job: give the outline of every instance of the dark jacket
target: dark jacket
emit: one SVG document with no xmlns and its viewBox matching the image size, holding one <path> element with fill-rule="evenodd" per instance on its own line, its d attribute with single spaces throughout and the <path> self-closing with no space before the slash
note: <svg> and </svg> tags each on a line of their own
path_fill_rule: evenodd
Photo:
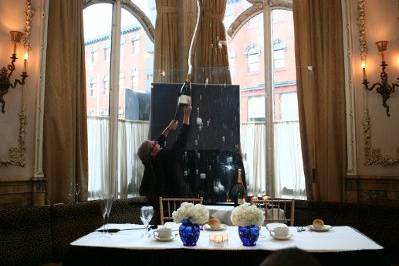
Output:
<svg viewBox="0 0 399 266">
<path fill-rule="evenodd" d="M 162 148 L 156 156 L 156 157 L 149 160 L 149 162 L 145 163 L 145 168 L 143 177 L 140 188 L 140 195 L 145 196 L 150 200 L 155 201 L 157 200 L 159 196 L 168 197 L 180 197 L 185 196 L 188 192 L 188 187 L 185 183 L 181 166 L 180 159 L 187 142 L 189 127 L 188 125 L 183 124 L 180 130 L 177 140 L 171 149 L 164 148 L 166 139 L 164 135 L 162 135 L 157 139 L 158 143 Z"/>
</svg>

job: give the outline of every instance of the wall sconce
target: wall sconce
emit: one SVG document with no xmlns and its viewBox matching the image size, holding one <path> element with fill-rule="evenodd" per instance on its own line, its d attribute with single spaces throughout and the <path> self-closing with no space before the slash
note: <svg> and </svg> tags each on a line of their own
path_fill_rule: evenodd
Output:
<svg viewBox="0 0 399 266">
<path fill-rule="evenodd" d="M 27 62 L 28 58 L 28 54 L 29 53 L 25 52 L 24 57 L 24 62 L 23 71 L 21 75 L 22 79 L 15 79 L 13 82 L 10 80 L 15 68 L 14 62 L 18 59 L 16 55 L 16 48 L 18 43 L 20 43 L 23 35 L 23 33 L 18 31 L 10 31 L 11 39 L 14 47 L 13 52 L 10 58 L 12 62 L 8 66 L 1 69 L 0 76 L 0 94 L 1 112 L 5 114 L 5 101 L 3 97 L 7 94 L 10 87 L 15 88 L 18 84 L 23 85 L 25 84 L 25 80 L 28 76 L 26 70 Z"/>
<path fill-rule="evenodd" d="M 377 93 L 381 94 L 382 98 L 382 105 L 386 110 L 386 114 L 389 118 L 390 114 L 389 111 L 389 107 L 386 102 L 390 97 L 391 94 L 395 91 L 395 87 L 399 87 L 399 84 L 394 83 L 393 82 L 391 86 L 388 82 L 388 76 L 384 69 L 389 65 L 385 61 L 384 57 L 384 53 L 387 49 L 388 41 L 378 41 L 376 43 L 379 53 L 380 51 L 382 61 L 380 67 L 381 65 L 381 70 L 380 77 L 381 81 L 373 84 L 369 88 L 369 83 L 366 76 L 366 62 L 362 61 L 363 76 L 363 80 L 362 84 L 364 84 L 365 89 L 371 91 L 376 88 Z"/>
</svg>

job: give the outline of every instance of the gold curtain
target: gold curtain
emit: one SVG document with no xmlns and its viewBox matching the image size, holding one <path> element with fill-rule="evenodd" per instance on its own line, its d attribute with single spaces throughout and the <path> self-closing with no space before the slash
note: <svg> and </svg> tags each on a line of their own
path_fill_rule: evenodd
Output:
<svg viewBox="0 0 399 266">
<path fill-rule="evenodd" d="M 46 85 L 44 115 L 44 170 L 47 181 L 48 200 L 51 204 L 60 202 L 69 203 L 78 200 L 87 200 L 88 170 L 87 138 L 86 107 L 85 64 L 85 55 L 83 33 L 82 0 L 51 0 L 49 4 L 46 69 Z"/>
<path fill-rule="evenodd" d="M 346 156 L 345 143 L 346 139 L 345 112 L 344 65 L 343 39 L 341 5 L 340 0 L 294 0 L 293 5 L 296 53 L 298 101 L 302 148 L 307 194 L 309 200 L 334 201 L 342 201 L 343 181 L 346 165 Z"/>
<path fill-rule="evenodd" d="M 154 82 L 181 82 L 181 80 L 179 81 L 178 54 L 177 15 L 177 0 L 156 0 L 157 15 L 155 29 L 155 40 L 154 49 L 155 53 L 154 62 Z"/>
<path fill-rule="evenodd" d="M 227 45 L 225 29 L 223 22 L 226 6 L 226 0 L 202 0 L 202 16 L 200 21 L 198 42 L 195 49 L 195 56 L 193 70 L 193 81 L 199 83 L 204 83 L 207 77 L 209 83 L 218 84 L 231 84 L 231 78 L 229 69 Z"/>
</svg>

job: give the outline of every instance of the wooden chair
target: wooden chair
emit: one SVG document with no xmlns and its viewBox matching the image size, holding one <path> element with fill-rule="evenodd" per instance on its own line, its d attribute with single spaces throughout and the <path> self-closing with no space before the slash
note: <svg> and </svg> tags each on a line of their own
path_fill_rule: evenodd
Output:
<svg viewBox="0 0 399 266">
<path fill-rule="evenodd" d="M 295 214 L 295 200 L 291 199 L 261 199 L 263 200 L 255 199 L 251 199 L 251 204 L 255 204 L 258 207 L 264 209 L 265 213 L 265 224 L 274 222 L 285 223 L 291 226 L 295 225 L 294 224 Z"/>
<path fill-rule="evenodd" d="M 190 202 L 194 204 L 202 204 L 203 202 L 203 197 L 197 198 L 167 198 L 159 197 L 160 209 L 160 220 L 162 225 L 164 224 L 165 220 L 168 221 L 172 221 L 173 219 L 172 215 L 173 211 L 177 210 L 183 202 Z"/>
</svg>

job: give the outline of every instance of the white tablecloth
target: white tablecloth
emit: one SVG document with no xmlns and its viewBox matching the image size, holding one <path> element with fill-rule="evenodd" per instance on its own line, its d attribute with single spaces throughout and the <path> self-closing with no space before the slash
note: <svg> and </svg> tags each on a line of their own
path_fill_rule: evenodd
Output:
<svg viewBox="0 0 399 266">
<path fill-rule="evenodd" d="M 297 232 L 296 227 L 290 227 L 290 231 L 293 235 L 290 240 L 282 241 L 272 239 L 264 227 L 261 230 L 261 235 L 255 247 L 244 247 L 239 239 L 237 227 L 232 226 L 228 226 L 225 232 L 228 233 L 229 240 L 222 246 L 213 246 L 209 241 L 209 234 L 214 232 L 202 230 L 196 247 L 184 247 L 176 231 L 176 236 L 173 241 L 165 242 L 161 242 L 151 238 L 142 237 L 144 230 L 121 231 L 110 236 L 99 232 L 93 232 L 72 242 L 71 245 L 76 246 L 99 247 L 104 247 L 128 249 L 139 249 L 143 250 L 150 249 L 174 249 L 179 248 L 202 249 L 229 250 L 245 250 L 250 249 L 269 250 L 271 251 L 291 247 L 296 247 L 307 251 L 316 252 L 334 252 L 345 251 L 368 250 L 375 250 L 382 249 L 382 247 L 358 231 L 348 226 L 339 226 L 333 227 L 329 232 L 314 232 L 308 230 L 304 232 Z M 124 225 L 124 228 L 129 226 Z"/>
</svg>

